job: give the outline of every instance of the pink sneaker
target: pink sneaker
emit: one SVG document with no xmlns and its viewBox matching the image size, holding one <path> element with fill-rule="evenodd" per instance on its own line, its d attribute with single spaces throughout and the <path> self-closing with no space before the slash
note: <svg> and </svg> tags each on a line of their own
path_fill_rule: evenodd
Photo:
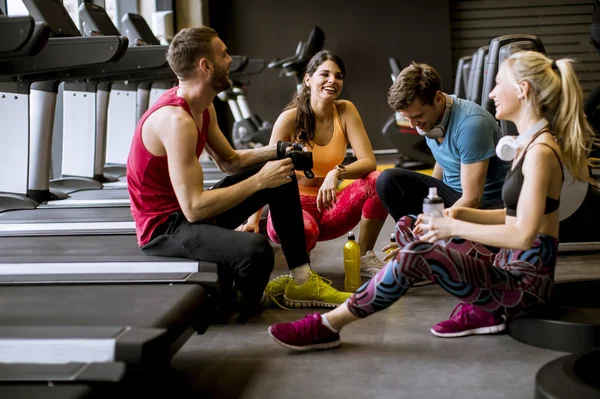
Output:
<svg viewBox="0 0 600 399">
<path fill-rule="evenodd" d="M 332 331 L 322 323 L 322 319 L 320 313 L 312 313 L 297 321 L 289 323 L 281 323 L 270 326 L 268 330 L 272 338 L 281 345 L 287 348 L 299 351 L 305 351 L 313 349 L 327 349 L 337 347 L 341 345 L 339 334 Z"/>
<path fill-rule="evenodd" d="M 506 326 L 504 320 L 501 316 L 497 316 L 492 313 L 481 310 L 470 304 L 463 303 L 459 303 L 455 308 L 452 313 L 449 320 L 443 321 L 433 326 L 430 331 L 436 336 L 449 338 L 466 336 L 477 334 L 491 334 L 500 332 L 505 330 Z"/>
</svg>

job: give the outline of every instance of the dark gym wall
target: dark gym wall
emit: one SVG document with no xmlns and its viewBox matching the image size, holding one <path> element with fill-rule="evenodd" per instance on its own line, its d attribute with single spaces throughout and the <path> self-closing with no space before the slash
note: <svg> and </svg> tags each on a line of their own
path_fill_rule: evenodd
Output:
<svg viewBox="0 0 600 399">
<path fill-rule="evenodd" d="M 395 56 L 404 67 L 413 60 L 428 63 L 436 67 L 442 76 L 444 88 L 447 92 L 452 92 L 452 78 L 449 6 L 447 0 L 432 0 L 392 2 L 385 0 L 307 0 L 296 2 L 273 0 L 210 0 L 209 5 L 209 25 L 217 30 L 232 54 L 239 54 L 271 60 L 293 55 L 299 41 L 306 40 L 311 29 L 316 25 L 323 29 L 325 36 L 325 48 L 338 53 L 344 60 L 347 72 L 342 98 L 352 100 L 360 112 L 374 149 L 392 148 L 391 144 L 381 135 L 381 128 L 392 112 L 386 101 L 387 91 L 392 83 L 388 58 Z M 252 76 L 248 90 L 248 98 L 251 109 L 263 119 L 273 122 L 287 103 L 291 100 L 296 82 L 289 77 L 279 77 L 277 71 L 266 69 L 260 75 Z M 227 111 L 229 124 L 232 119 Z M 216 107 L 219 100 L 215 99 Z"/>
</svg>

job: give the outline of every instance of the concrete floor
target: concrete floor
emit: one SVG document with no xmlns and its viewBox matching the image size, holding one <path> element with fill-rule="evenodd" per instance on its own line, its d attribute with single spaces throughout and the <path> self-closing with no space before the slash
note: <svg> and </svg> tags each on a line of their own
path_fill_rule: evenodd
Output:
<svg viewBox="0 0 600 399">
<path fill-rule="evenodd" d="M 535 373 L 543 364 L 565 354 L 521 344 L 507 335 L 480 336 L 451 339 L 436 338 L 429 331 L 430 326 L 447 318 L 458 302 L 440 288 L 432 285 L 414 289 L 392 307 L 365 320 L 349 326 L 342 331 L 342 347 L 333 350 L 304 353 L 294 353 L 276 344 L 267 333 L 268 325 L 278 322 L 295 320 L 316 309 L 285 310 L 270 308 L 245 323 L 213 326 L 203 335 L 192 337 L 173 360 L 173 366 L 180 380 L 181 397 L 226 398 L 522 398 L 533 398 Z M 331 279 L 337 288 L 342 288 L 342 248 L 345 236 L 335 240 L 319 243 L 312 253 L 313 267 L 320 274 Z M 561 254 L 557 271 L 557 280 L 578 279 L 591 276 L 600 277 L 600 254 Z M 385 245 L 394 224 L 389 217 L 378 240 L 377 251 Z M 274 276 L 288 272 L 279 251 Z"/>
</svg>

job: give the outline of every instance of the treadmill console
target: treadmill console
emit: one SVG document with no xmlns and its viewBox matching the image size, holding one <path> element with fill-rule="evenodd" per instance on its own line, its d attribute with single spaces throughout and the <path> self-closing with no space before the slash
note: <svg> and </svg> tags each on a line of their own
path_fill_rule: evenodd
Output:
<svg viewBox="0 0 600 399">
<path fill-rule="evenodd" d="M 134 13 L 126 13 L 121 20 L 125 35 L 128 37 L 130 46 L 149 45 L 160 45 L 160 43 L 143 17 Z"/>
<path fill-rule="evenodd" d="M 46 22 L 50 28 L 50 37 L 76 37 L 81 36 L 81 34 L 63 5 L 61 0 L 21 0 L 28 10 L 29 14 L 33 17 L 36 22 Z"/>
<path fill-rule="evenodd" d="M 83 2 L 79 7 L 78 11 L 84 36 L 95 36 L 99 35 L 108 36 L 120 36 L 120 33 L 103 7 L 90 3 Z"/>
</svg>

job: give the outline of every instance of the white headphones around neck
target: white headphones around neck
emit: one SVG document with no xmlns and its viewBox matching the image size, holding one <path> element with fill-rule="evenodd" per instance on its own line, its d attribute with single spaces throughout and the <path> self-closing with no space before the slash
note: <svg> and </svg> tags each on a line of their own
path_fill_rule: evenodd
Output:
<svg viewBox="0 0 600 399">
<path fill-rule="evenodd" d="M 544 118 L 542 118 L 523 133 L 518 135 L 517 137 L 510 135 L 505 136 L 500 139 L 496 147 L 496 153 L 499 159 L 509 162 L 514 160 L 520 147 L 521 147 L 526 143 L 531 140 L 531 138 L 550 123 Z"/>
<path fill-rule="evenodd" d="M 453 102 L 451 97 L 445 93 L 441 93 L 445 96 L 445 108 L 443 116 L 441 121 L 439 124 L 435 124 L 429 131 L 424 131 L 417 127 L 416 129 L 419 134 L 423 136 L 427 137 L 431 139 L 437 139 L 443 137 L 445 134 L 448 122 L 450 118 Z"/>
</svg>

